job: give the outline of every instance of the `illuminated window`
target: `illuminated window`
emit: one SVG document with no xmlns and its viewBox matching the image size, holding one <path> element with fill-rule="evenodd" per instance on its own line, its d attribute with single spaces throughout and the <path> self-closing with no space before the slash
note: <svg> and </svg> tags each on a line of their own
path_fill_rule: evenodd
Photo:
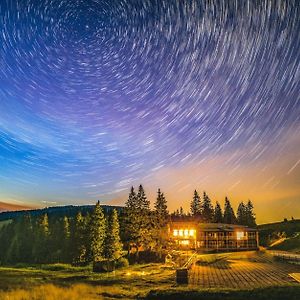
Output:
<svg viewBox="0 0 300 300">
<path fill-rule="evenodd" d="M 173 232 L 173 236 L 178 236 L 178 230 L 174 230 Z"/>
<path fill-rule="evenodd" d="M 188 236 L 189 234 L 189 230 L 187 229 L 185 230 L 184 231 L 184 236 Z"/>
<path fill-rule="evenodd" d="M 244 232 L 237 232 L 237 240 L 239 240 L 243 238 L 244 238 Z"/>
<path fill-rule="evenodd" d="M 190 237 L 191 236 L 194 236 L 195 232 L 195 230 L 191 229 L 189 232 Z"/>
<path fill-rule="evenodd" d="M 181 244 L 184 245 L 189 245 L 189 240 L 185 240 L 181 241 Z"/>
<path fill-rule="evenodd" d="M 181 228 L 179 231 L 179 236 L 183 236 L 183 230 Z"/>
</svg>

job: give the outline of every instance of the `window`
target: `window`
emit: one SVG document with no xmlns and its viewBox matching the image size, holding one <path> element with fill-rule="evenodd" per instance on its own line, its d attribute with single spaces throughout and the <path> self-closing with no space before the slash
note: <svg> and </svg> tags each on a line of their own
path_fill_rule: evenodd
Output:
<svg viewBox="0 0 300 300">
<path fill-rule="evenodd" d="M 181 228 L 179 231 L 179 236 L 183 236 L 183 230 Z"/>
<path fill-rule="evenodd" d="M 186 236 L 186 238 L 189 234 L 189 230 L 187 229 L 185 230 L 184 231 L 184 236 Z"/>
<path fill-rule="evenodd" d="M 195 231 L 196 230 L 193 229 L 189 230 L 189 234 L 190 236 L 194 236 L 195 235 Z"/>
<path fill-rule="evenodd" d="M 173 232 L 173 236 L 178 236 L 178 230 L 174 230 Z"/>
<path fill-rule="evenodd" d="M 240 239 L 244 238 L 244 232 L 237 232 L 237 240 L 242 240 Z"/>
</svg>

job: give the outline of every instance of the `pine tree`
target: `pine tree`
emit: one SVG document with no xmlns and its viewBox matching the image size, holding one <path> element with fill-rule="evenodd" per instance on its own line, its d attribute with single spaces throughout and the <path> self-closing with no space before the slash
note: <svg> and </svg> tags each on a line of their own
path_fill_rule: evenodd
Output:
<svg viewBox="0 0 300 300">
<path fill-rule="evenodd" d="M 99 200 L 96 205 L 93 213 L 91 217 L 91 248 L 92 260 L 94 263 L 103 260 L 104 243 L 106 232 L 106 223 L 104 215 L 103 210 L 100 205 L 100 204 Z"/>
<path fill-rule="evenodd" d="M 73 263 L 76 265 L 80 265 L 86 263 L 87 259 L 87 250 L 85 240 L 86 229 L 85 226 L 85 221 L 80 211 L 76 216 L 75 223 L 75 224 L 73 228 L 73 235 L 72 242 L 74 246 L 73 257 Z"/>
<path fill-rule="evenodd" d="M 194 192 L 193 200 L 191 202 L 190 207 L 191 215 L 195 217 L 200 217 L 201 215 L 201 202 L 200 197 L 196 189 Z"/>
<path fill-rule="evenodd" d="M 183 209 L 181 206 L 179 210 L 179 215 L 180 217 L 184 217 L 185 214 Z"/>
<path fill-rule="evenodd" d="M 156 214 L 158 217 L 160 223 L 164 225 L 167 221 L 169 213 L 167 209 L 167 202 L 163 193 L 162 194 L 160 189 L 158 189 L 156 202 L 155 202 L 154 206 L 155 208 Z"/>
<path fill-rule="evenodd" d="M 137 195 L 137 209 L 140 209 L 142 211 L 150 211 L 150 202 L 147 198 L 145 194 L 145 193 L 144 189 L 142 185 L 140 185 L 139 188 Z"/>
<path fill-rule="evenodd" d="M 48 215 L 46 214 L 44 214 L 41 219 L 40 223 L 40 227 L 41 231 L 45 237 L 49 236 L 49 224 Z"/>
<path fill-rule="evenodd" d="M 225 198 L 225 202 L 224 213 L 224 223 L 229 224 L 236 224 L 236 218 L 233 209 L 229 200 L 226 196 Z"/>
<path fill-rule="evenodd" d="M 122 253 L 122 245 L 120 237 L 120 229 L 117 211 L 114 209 L 109 220 L 107 228 L 107 233 L 105 241 L 104 250 L 104 255 L 107 260 L 113 260 L 113 261 L 117 260 L 121 257 Z"/>
<path fill-rule="evenodd" d="M 153 228 L 153 222 L 152 215 L 150 209 L 150 202 L 147 198 L 144 189 L 142 185 L 140 185 L 139 188 L 137 195 L 137 214 L 135 217 L 136 223 L 137 221 L 138 231 L 138 236 L 136 241 L 137 246 L 137 250 L 142 245 L 145 250 L 149 248 L 152 241 L 151 236 L 151 232 Z"/>
<path fill-rule="evenodd" d="M 128 199 L 126 202 L 125 207 L 121 214 L 121 234 L 122 240 L 127 248 L 128 250 L 128 255 L 129 253 L 131 248 L 136 242 L 139 233 L 139 229 L 137 224 L 135 220 L 138 216 L 139 213 L 137 209 L 137 196 L 133 187 L 132 186 L 129 194 Z"/>
<path fill-rule="evenodd" d="M 66 262 L 71 262 L 70 248 L 71 244 L 70 242 L 71 238 L 71 234 L 70 223 L 68 217 L 65 216 L 63 219 L 63 239 L 64 241 L 61 247 L 62 247 L 62 253 L 63 261 Z"/>
<path fill-rule="evenodd" d="M 210 199 L 206 193 L 205 191 L 203 194 L 203 200 L 202 217 L 204 222 L 212 222 L 214 215 L 213 217 L 214 212 L 212 204 Z"/>
<path fill-rule="evenodd" d="M 241 202 L 238 207 L 237 212 L 237 223 L 241 225 L 247 225 L 247 214 L 246 207 L 243 202 Z"/>
<path fill-rule="evenodd" d="M 145 250 L 150 247 L 151 239 L 151 235 L 153 224 L 152 215 L 150 209 L 150 202 L 148 201 L 143 188 L 140 184 L 138 194 L 135 194 L 133 186 L 131 189 L 124 211 L 122 215 L 122 236 L 129 253 L 131 248 L 136 248 L 136 254 L 138 257 L 138 250 L 142 245 Z"/>
<path fill-rule="evenodd" d="M 33 255 L 35 258 L 35 262 L 41 263 L 45 263 L 49 261 L 50 254 L 49 251 L 49 235 L 50 237 L 49 223 L 48 216 L 49 215 L 45 214 L 40 217 L 39 217 L 37 221 L 37 225 L 35 231 L 35 238 L 34 242 Z"/>
<path fill-rule="evenodd" d="M 167 230 L 167 226 L 169 219 L 169 213 L 167 209 L 167 202 L 163 193 L 161 193 L 160 189 L 158 189 L 156 202 L 155 203 L 155 212 L 154 218 L 155 216 L 155 222 L 153 232 L 153 236 L 152 238 L 155 242 L 155 246 L 156 250 L 159 254 L 160 256 L 162 253 L 162 249 L 167 246 L 168 238 Z"/>
<path fill-rule="evenodd" d="M 134 190 L 134 187 L 132 186 L 130 191 L 128 199 L 125 204 L 126 208 L 129 209 L 136 209 L 137 205 L 137 196 Z"/>
<path fill-rule="evenodd" d="M 256 217 L 253 210 L 253 205 L 251 201 L 252 200 L 248 200 L 246 207 L 246 218 L 247 222 L 246 220 L 246 225 L 250 227 L 255 227 L 257 226 L 256 221 Z"/>
<path fill-rule="evenodd" d="M 218 201 L 217 200 L 214 212 L 214 222 L 217 223 L 223 223 L 223 215 L 221 207 Z"/>
</svg>

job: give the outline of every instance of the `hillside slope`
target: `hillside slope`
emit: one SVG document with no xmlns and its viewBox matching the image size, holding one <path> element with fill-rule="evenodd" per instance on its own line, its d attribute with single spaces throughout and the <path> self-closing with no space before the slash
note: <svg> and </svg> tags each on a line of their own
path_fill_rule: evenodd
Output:
<svg viewBox="0 0 300 300">
<path fill-rule="evenodd" d="M 260 239 L 260 244 L 271 249 L 290 251 L 300 251 L 300 220 L 290 220 L 288 221 L 278 222 L 274 223 L 259 225 L 258 227 Z"/>
</svg>

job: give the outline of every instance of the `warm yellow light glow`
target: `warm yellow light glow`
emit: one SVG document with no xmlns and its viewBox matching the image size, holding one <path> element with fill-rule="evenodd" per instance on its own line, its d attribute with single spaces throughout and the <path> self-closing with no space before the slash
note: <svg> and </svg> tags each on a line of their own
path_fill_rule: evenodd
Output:
<svg viewBox="0 0 300 300">
<path fill-rule="evenodd" d="M 194 228 L 193 230 L 192 228 L 189 232 L 190 237 L 191 236 L 194 236 L 195 232 Z"/>
<path fill-rule="evenodd" d="M 185 230 L 184 231 L 184 236 L 186 236 L 186 238 L 189 234 L 189 230 L 187 229 Z"/>
<path fill-rule="evenodd" d="M 240 239 L 244 238 L 244 232 L 237 232 L 237 240 L 242 240 Z"/>
<path fill-rule="evenodd" d="M 178 236 L 178 230 L 174 230 L 173 232 L 173 236 Z"/>
<path fill-rule="evenodd" d="M 184 245 L 189 245 L 189 240 L 185 240 L 181 241 L 181 244 Z"/>
<path fill-rule="evenodd" d="M 179 231 L 179 236 L 183 236 L 183 230 L 181 228 Z"/>
</svg>

